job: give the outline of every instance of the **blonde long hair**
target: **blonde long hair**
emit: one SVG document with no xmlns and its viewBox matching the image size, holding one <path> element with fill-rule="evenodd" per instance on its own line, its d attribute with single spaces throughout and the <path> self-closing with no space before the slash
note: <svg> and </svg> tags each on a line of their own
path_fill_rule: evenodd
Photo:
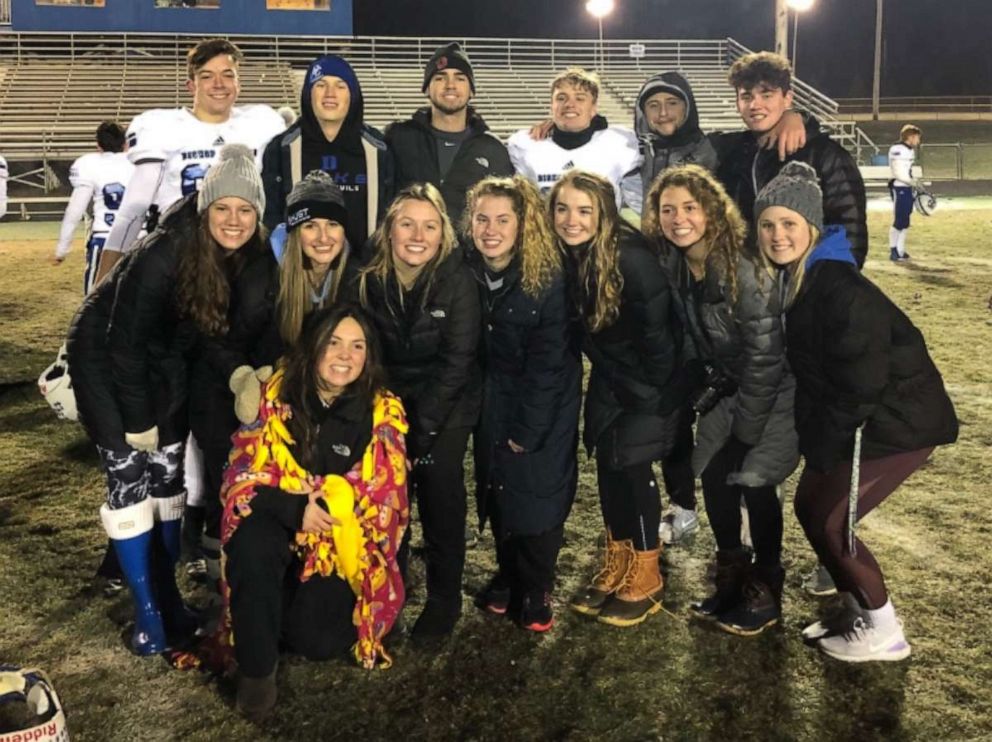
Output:
<svg viewBox="0 0 992 742">
<path fill-rule="evenodd" d="M 583 300 L 580 308 L 585 323 L 590 332 L 597 332 L 613 324 L 619 318 L 623 278 L 619 266 L 620 219 L 616 204 L 614 188 L 608 180 L 591 172 L 579 170 L 570 170 L 556 182 L 549 195 L 548 208 L 552 224 L 559 194 L 563 188 L 568 187 L 588 195 L 596 209 L 599 217 L 594 236 L 587 250 L 578 255 L 579 275 L 579 288 Z M 558 238 L 562 252 L 569 252 L 569 247 Z M 594 299 L 590 313 L 585 298 Z"/>
<path fill-rule="evenodd" d="M 706 231 L 703 237 L 707 246 L 706 266 L 713 264 L 727 284 L 732 302 L 737 300 L 737 269 L 747 233 L 747 226 L 736 205 L 722 186 L 709 171 L 697 165 L 690 164 L 666 169 L 659 174 L 652 184 L 648 194 L 642 227 L 645 235 L 659 244 L 664 244 L 665 239 L 660 222 L 660 196 L 666 189 L 676 187 L 685 188 L 700 205 L 706 218 Z"/>
<path fill-rule="evenodd" d="M 316 307 L 312 304 L 310 293 L 311 283 L 308 276 L 311 270 L 307 265 L 310 261 L 303 252 L 299 229 L 295 229 L 289 234 L 280 268 L 280 282 L 277 300 L 277 315 L 280 333 L 287 346 L 293 346 L 299 340 L 306 315 L 316 309 L 322 309 L 333 304 L 337 297 L 350 252 L 349 245 L 345 244 L 332 267 L 334 274 L 330 291 Z"/>
<path fill-rule="evenodd" d="M 426 202 L 433 206 L 441 218 L 442 228 L 441 244 L 438 253 L 424 268 L 428 275 L 426 289 L 422 294 L 421 302 L 426 302 L 436 277 L 436 270 L 452 253 L 457 245 L 457 239 L 442 196 L 438 189 L 430 183 L 415 183 L 402 189 L 392 201 L 382 222 L 377 229 L 373 238 L 374 256 L 367 267 L 362 270 L 359 279 L 359 297 L 363 308 L 368 306 L 368 281 L 370 277 L 379 281 L 382 286 L 386 286 L 388 277 L 395 271 L 395 260 L 390 242 L 390 233 L 404 202 L 411 200 Z"/>
<path fill-rule="evenodd" d="M 473 212 L 479 200 L 486 196 L 508 198 L 519 223 L 513 251 L 521 257 L 521 284 L 525 292 L 532 297 L 537 297 L 562 270 L 562 255 L 548 219 L 540 193 L 530 180 L 520 175 L 510 178 L 490 176 L 478 182 L 469 192 L 466 199 L 466 209 L 462 218 L 462 232 L 471 240 Z"/>
</svg>

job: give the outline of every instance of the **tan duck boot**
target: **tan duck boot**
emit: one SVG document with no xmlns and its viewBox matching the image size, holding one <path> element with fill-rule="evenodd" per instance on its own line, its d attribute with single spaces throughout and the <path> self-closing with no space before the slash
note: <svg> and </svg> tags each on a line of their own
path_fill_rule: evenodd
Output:
<svg viewBox="0 0 992 742">
<path fill-rule="evenodd" d="M 603 566 L 592 578 L 590 582 L 571 599 L 569 604 L 572 609 L 584 615 L 597 616 L 609 597 L 619 588 L 630 569 L 635 554 L 631 540 L 614 541 L 607 528 L 605 546 L 602 551 L 603 559 Z"/>
<path fill-rule="evenodd" d="M 661 546 L 655 549 L 647 551 L 635 551 L 631 567 L 622 583 L 601 608 L 597 620 L 610 625 L 623 627 L 632 626 L 642 622 L 650 615 L 660 610 L 664 584 L 659 565 Z"/>
</svg>

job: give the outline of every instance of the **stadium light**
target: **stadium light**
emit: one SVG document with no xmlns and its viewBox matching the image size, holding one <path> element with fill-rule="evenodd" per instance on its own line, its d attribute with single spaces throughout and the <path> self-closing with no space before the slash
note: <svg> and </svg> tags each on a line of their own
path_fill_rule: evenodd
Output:
<svg viewBox="0 0 992 742">
<path fill-rule="evenodd" d="M 600 62 L 600 71 L 605 67 L 605 53 L 603 37 L 603 18 L 613 11 L 615 5 L 614 0 L 588 0 L 585 7 L 590 14 L 597 19 L 599 36 Z"/>
<path fill-rule="evenodd" d="M 816 0 L 787 0 L 787 7 L 793 11 L 794 23 L 793 28 L 792 51 L 791 61 L 793 74 L 796 75 L 797 58 L 798 22 L 800 13 L 810 10 L 813 6 Z"/>
</svg>

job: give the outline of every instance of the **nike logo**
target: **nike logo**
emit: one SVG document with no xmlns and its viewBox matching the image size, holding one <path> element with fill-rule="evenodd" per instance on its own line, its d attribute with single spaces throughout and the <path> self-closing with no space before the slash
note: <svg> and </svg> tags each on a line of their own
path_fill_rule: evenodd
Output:
<svg viewBox="0 0 992 742">
<path fill-rule="evenodd" d="M 457 146 L 457 143 L 453 142 L 445 141 L 444 144 L 445 147 L 453 147 Z"/>
</svg>

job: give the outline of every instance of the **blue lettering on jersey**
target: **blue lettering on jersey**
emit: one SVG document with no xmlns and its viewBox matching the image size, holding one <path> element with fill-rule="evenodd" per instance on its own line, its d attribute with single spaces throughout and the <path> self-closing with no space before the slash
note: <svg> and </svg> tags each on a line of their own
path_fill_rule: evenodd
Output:
<svg viewBox="0 0 992 742">
<path fill-rule="evenodd" d="M 337 157 L 332 155 L 324 155 L 321 159 L 321 170 L 328 173 L 332 173 L 337 170 Z"/>
<path fill-rule="evenodd" d="M 102 190 L 102 196 L 104 205 L 108 212 L 104 216 L 105 223 L 109 226 L 113 225 L 115 214 L 111 213 L 119 209 L 122 201 L 125 189 L 122 183 L 115 182 L 105 185 Z"/>
<path fill-rule="evenodd" d="M 187 166 L 181 171 L 181 191 L 184 196 L 199 191 L 202 181 L 206 174 L 208 168 L 198 162 Z"/>
</svg>

